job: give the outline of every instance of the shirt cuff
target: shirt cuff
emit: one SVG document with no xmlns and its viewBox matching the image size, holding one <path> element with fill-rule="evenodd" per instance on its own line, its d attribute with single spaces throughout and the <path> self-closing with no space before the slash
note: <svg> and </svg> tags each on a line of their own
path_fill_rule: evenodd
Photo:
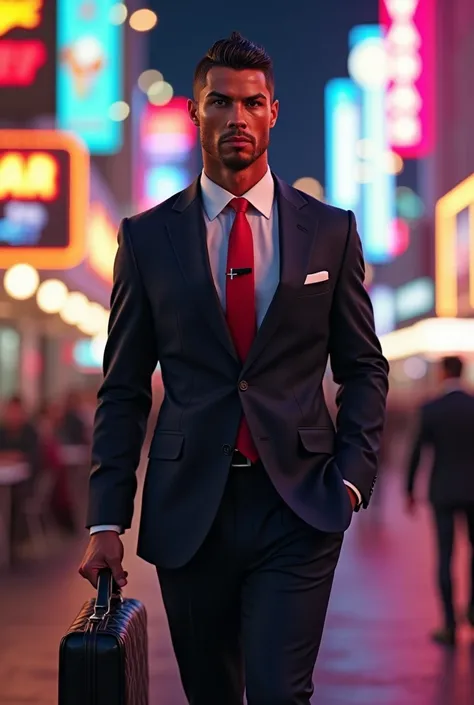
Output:
<svg viewBox="0 0 474 705">
<path fill-rule="evenodd" d="M 118 525 L 111 525 L 105 524 L 103 525 L 97 525 L 90 527 L 90 535 L 92 535 L 96 533 L 107 531 L 114 531 L 121 535 L 122 531 L 122 528 Z"/>
<path fill-rule="evenodd" d="M 357 498 L 358 502 L 357 503 L 356 508 L 360 507 L 362 503 L 362 496 L 360 492 L 351 482 L 344 480 L 345 485 L 351 489 L 355 494 Z"/>
</svg>

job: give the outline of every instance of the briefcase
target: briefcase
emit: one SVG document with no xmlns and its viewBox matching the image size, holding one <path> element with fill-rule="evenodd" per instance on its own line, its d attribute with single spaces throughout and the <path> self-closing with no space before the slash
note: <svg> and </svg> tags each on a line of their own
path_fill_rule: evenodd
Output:
<svg viewBox="0 0 474 705">
<path fill-rule="evenodd" d="M 147 705 L 149 680 L 148 661 L 147 613 L 144 606 L 140 601 L 123 597 L 114 582 L 110 570 L 104 570 L 99 572 L 97 597 L 86 602 L 61 641 L 59 653 L 59 690 L 58 705 Z"/>
</svg>

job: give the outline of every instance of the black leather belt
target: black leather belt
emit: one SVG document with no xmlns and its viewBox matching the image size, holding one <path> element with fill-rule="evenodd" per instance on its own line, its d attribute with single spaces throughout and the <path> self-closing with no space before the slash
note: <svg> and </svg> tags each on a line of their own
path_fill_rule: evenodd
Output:
<svg viewBox="0 0 474 705">
<path fill-rule="evenodd" d="M 231 467 L 250 467 L 252 464 L 252 462 L 238 450 L 234 450 L 233 454 L 232 459 Z"/>
</svg>

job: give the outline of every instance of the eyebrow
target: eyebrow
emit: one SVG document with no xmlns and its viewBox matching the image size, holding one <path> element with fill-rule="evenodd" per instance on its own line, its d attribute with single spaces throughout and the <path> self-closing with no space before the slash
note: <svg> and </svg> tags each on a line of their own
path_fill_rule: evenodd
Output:
<svg viewBox="0 0 474 705">
<path fill-rule="evenodd" d="M 212 98 L 212 97 L 226 100 L 230 100 L 232 99 L 228 96 L 217 91 L 212 91 L 205 97 L 208 98 Z M 244 99 L 248 101 L 253 100 L 262 99 L 266 100 L 266 96 L 262 93 L 257 93 L 257 94 L 250 96 L 249 96 Z"/>
</svg>

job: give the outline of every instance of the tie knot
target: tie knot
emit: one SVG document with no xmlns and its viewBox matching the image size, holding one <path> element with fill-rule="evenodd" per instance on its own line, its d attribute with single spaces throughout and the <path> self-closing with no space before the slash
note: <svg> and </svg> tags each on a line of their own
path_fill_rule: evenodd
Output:
<svg viewBox="0 0 474 705">
<path fill-rule="evenodd" d="M 230 201 L 229 205 L 237 212 L 235 213 L 246 213 L 247 209 L 248 209 L 249 203 L 247 199 L 243 198 L 235 198 Z"/>
</svg>

